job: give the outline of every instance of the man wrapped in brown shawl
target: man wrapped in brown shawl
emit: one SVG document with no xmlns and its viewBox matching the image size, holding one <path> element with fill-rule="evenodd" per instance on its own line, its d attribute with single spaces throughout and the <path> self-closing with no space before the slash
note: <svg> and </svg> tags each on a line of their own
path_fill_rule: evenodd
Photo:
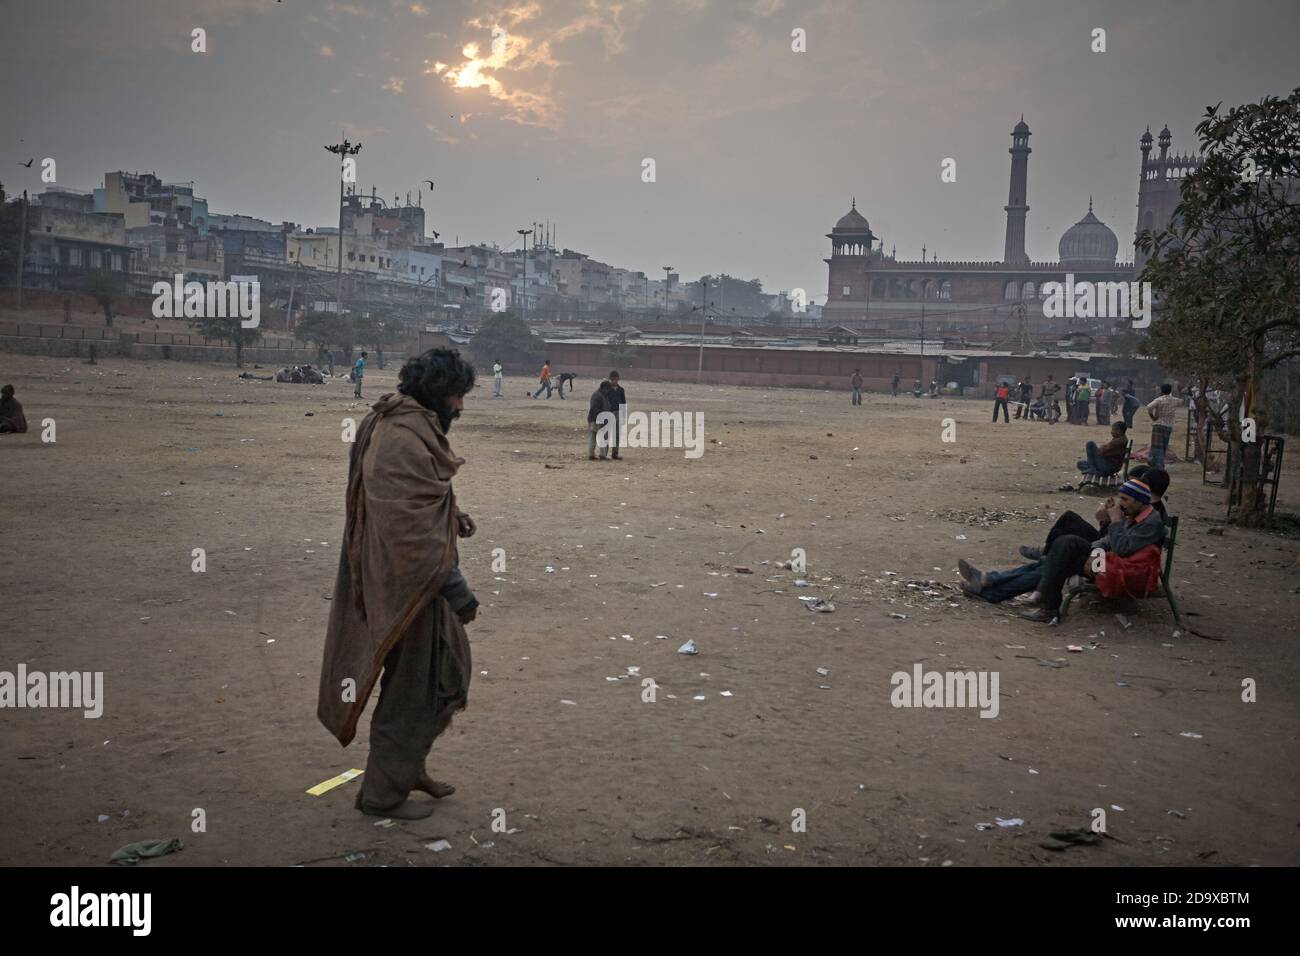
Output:
<svg viewBox="0 0 1300 956">
<path fill-rule="evenodd" d="M 412 820 L 430 815 L 432 804 L 408 798 L 414 789 L 442 798 L 455 789 L 430 779 L 424 764 L 433 742 L 466 704 L 471 671 L 470 651 L 464 625 L 474 619 L 478 604 L 459 571 L 456 539 L 474 534 L 474 521 L 459 512 L 450 482 L 464 461 L 452 454 L 446 434 L 474 380 L 474 370 L 452 350 L 434 349 L 408 361 L 399 374 L 399 394 L 382 396 L 359 427 L 350 457 L 344 536 L 325 645 L 317 717 L 345 746 L 353 739 L 359 717 L 377 681 L 381 694 L 371 718 L 369 756 L 357 801 L 357 808 L 369 814 Z"/>
</svg>

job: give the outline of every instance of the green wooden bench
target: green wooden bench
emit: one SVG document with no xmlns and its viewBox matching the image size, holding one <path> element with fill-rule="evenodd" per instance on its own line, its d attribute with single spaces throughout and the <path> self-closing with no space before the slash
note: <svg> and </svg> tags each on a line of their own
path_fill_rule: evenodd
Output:
<svg viewBox="0 0 1300 956">
<path fill-rule="evenodd" d="M 1163 544 L 1164 558 L 1158 586 L 1146 599 L 1163 598 L 1167 601 L 1173 615 L 1176 627 L 1182 628 L 1181 615 L 1172 590 L 1170 578 L 1176 542 L 1178 523 L 1178 516 L 1170 516 L 1166 528 L 1166 536 Z M 1085 580 L 1066 591 L 1057 618 L 1062 621 L 1065 619 L 1071 602 L 1075 597 L 1088 593 L 1099 594 L 1095 585 L 1090 581 Z"/>
</svg>

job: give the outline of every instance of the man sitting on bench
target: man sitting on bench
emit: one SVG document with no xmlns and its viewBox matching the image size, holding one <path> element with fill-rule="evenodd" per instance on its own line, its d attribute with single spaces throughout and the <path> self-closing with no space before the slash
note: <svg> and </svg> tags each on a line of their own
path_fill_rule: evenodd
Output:
<svg viewBox="0 0 1300 956">
<path fill-rule="evenodd" d="M 1115 501 L 1107 510 L 1108 523 L 1105 533 L 1094 542 L 1075 534 L 1065 534 L 1057 538 L 1044 555 L 1039 586 L 1040 606 L 1022 617 L 1048 624 L 1058 618 L 1065 584 L 1071 576 L 1082 575 L 1094 581 L 1099 591 L 1106 596 L 1128 593 L 1134 595 L 1149 593 L 1159 580 L 1160 548 L 1165 536 L 1164 522 L 1151 504 L 1152 490 L 1142 479 L 1130 479 L 1121 486 Z M 1092 553 L 1098 549 L 1103 553 L 1094 558 Z"/>
<path fill-rule="evenodd" d="M 1117 504 L 1116 498 L 1112 497 L 1101 503 L 1094 515 L 1101 528 L 1095 527 L 1075 512 L 1067 511 L 1060 516 L 1050 530 L 1042 547 L 1020 546 L 1020 553 L 1030 563 L 1005 571 L 982 572 L 963 559 L 959 561 L 959 571 L 963 578 L 963 590 L 970 595 L 996 604 L 1033 591 L 1029 603 L 1034 606 L 1041 603 L 1038 591 L 1043 572 L 1044 558 L 1059 538 L 1073 535 L 1093 544 L 1108 534 L 1112 510 Z M 1168 472 L 1143 465 L 1132 469 L 1131 478 L 1139 480 L 1150 489 L 1152 506 L 1162 523 L 1168 519 L 1163 500 L 1170 482 Z"/>
<path fill-rule="evenodd" d="M 1093 441 L 1088 441 L 1085 446 L 1085 459 L 1077 461 L 1077 468 L 1085 476 L 1105 477 L 1116 474 L 1122 468 L 1127 448 L 1127 426 L 1122 422 L 1116 422 L 1111 425 L 1111 440 L 1100 447 Z"/>
</svg>

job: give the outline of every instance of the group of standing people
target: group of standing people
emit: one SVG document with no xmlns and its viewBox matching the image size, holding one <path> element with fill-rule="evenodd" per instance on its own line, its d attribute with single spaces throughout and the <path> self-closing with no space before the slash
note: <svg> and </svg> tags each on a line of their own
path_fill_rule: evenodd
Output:
<svg viewBox="0 0 1300 956">
<path fill-rule="evenodd" d="M 606 460 L 608 454 L 615 460 L 621 460 L 619 430 L 624 417 L 623 409 L 627 402 L 626 393 L 620 383 L 619 373 L 615 370 L 610 372 L 607 379 L 601 381 L 591 397 L 587 419 L 588 427 L 588 460 Z M 601 447 L 599 456 L 596 455 L 598 434 L 600 429 L 599 416 L 607 411 L 615 415 L 615 424 L 611 430 L 612 440 L 609 447 Z"/>
</svg>

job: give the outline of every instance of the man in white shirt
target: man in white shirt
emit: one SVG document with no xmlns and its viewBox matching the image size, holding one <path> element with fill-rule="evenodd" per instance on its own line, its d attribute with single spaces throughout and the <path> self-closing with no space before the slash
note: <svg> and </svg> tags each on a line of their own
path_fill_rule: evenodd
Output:
<svg viewBox="0 0 1300 956">
<path fill-rule="evenodd" d="M 493 367 L 494 381 L 494 386 L 493 397 L 500 397 L 502 386 L 502 375 L 503 367 L 498 358 L 494 363 Z"/>
<path fill-rule="evenodd" d="M 1182 401 L 1172 396 L 1172 386 L 1164 383 L 1161 387 L 1161 394 L 1146 407 L 1153 422 L 1148 458 L 1148 464 L 1153 468 L 1163 469 L 1165 465 L 1165 457 L 1169 444 L 1178 411 L 1183 407 Z"/>
</svg>

